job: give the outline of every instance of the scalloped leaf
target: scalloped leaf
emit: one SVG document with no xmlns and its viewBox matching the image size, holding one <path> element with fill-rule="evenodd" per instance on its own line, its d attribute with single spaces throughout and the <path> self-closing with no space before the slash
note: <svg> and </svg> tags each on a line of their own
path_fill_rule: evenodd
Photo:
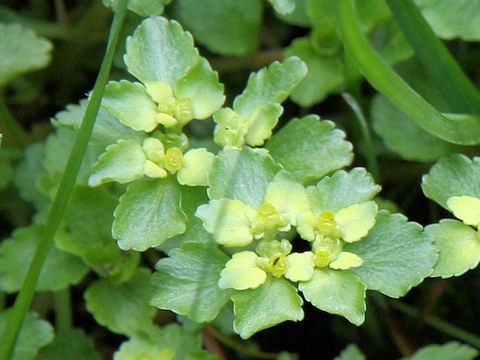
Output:
<svg viewBox="0 0 480 360">
<path fill-rule="evenodd" d="M 153 276 L 153 283 L 156 288 L 150 303 L 161 309 L 171 310 L 178 314 L 187 316 L 195 322 L 211 322 L 230 298 L 231 290 L 220 289 L 217 284 L 220 277 L 220 272 L 230 258 L 217 248 L 209 245 L 197 243 L 188 243 L 179 248 L 172 250 L 169 257 L 160 260 L 155 267 L 157 271 Z"/>
<path fill-rule="evenodd" d="M 344 140 L 345 134 L 343 131 L 336 129 L 333 122 L 326 120 L 321 120 L 317 115 L 309 115 L 302 118 L 296 118 L 290 121 L 281 129 L 275 134 L 271 138 L 266 145 L 273 158 L 280 163 L 300 181 L 304 183 L 318 179 L 322 177 L 328 173 L 341 168 L 350 164 L 353 159 L 352 146 L 350 142 Z"/>
<path fill-rule="evenodd" d="M 52 341 L 54 337 L 53 327 L 46 321 L 38 318 L 37 314 L 32 312 L 28 312 L 23 321 L 12 355 L 11 360 L 33 360 L 40 348 L 46 345 Z M 11 308 L 10 308 L 0 314 L 0 333 L 3 333 L 9 314 L 10 316 Z"/>
<path fill-rule="evenodd" d="M 303 301 L 297 292 L 297 289 L 283 278 L 268 277 L 264 284 L 256 289 L 237 291 L 231 296 L 234 303 L 234 312 L 235 316 L 234 329 L 243 339 L 247 339 L 257 332 L 288 320 L 295 321 L 299 321 L 303 319 L 304 313 L 302 309 Z"/>
<path fill-rule="evenodd" d="M 423 176 L 421 185 L 424 193 L 427 197 L 433 200 L 446 209 L 450 211 L 447 205 L 448 198 L 455 196 L 461 196 L 465 195 L 480 198 L 480 158 L 476 157 L 471 159 L 461 154 L 454 154 L 450 156 L 442 158 L 431 168 L 428 174 Z"/>
<path fill-rule="evenodd" d="M 355 243 L 345 245 L 343 250 L 356 254 L 362 258 L 363 262 L 362 266 L 346 270 L 357 275 L 369 290 L 376 290 L 388 296 L 396 298 L 404 295 L 413 287 L 422 282 L 424 278 L 431 274 L 437 258 L 437 253 L 430 237 L 426 234 L 418 223 L 407 222 L 407 218 L 400 214 L 391 214 L 384 210 L 378 212 L 375 225 L 366 237 Z"/>
<path fill-rule="evenodd" d="M 348 172 L 340 170 L 318 182 L 316 186 L 311 186 L 306 189 L 311 202 L 312 210 L 317 213 L 327 210 L 335 213 L 351 205 L 358 204 L 371 200 L 381 190 L 380 186 L 375 184 L 373 177 L 363 168 L 353 168 Z"/>
<path fill-rule="evenodd" d="M 40 69 L 46 66 L 50 62 L 52 45 L 48 40 L 37 36 L 34 31 L 19 24 L 8 24 L 0 23 L 0 89 L 14 78 L 24 73 L 31 71 Z"/>
<path fill-rule="evenodd" d="M 0 244 L 0 288 L 4 291 L 10 293 L 16 292 L 21 289 L 31 261 L 37 248 L 39 242 L 43 233 L 43 226 L 38 224 L 29 227 L 21 228 L 17 228 L 9 239 L 3 240 Z M 53 246 L 50 249 L 41 271 L 36 289 L 40 291 L 50 290 L 55 291 L 60 290 L 80 282 L 88 271 L 88 267 L 77 257 L 62 251 Z"/>
<path fill-rule="evenodd" d="M 182 233 L 186 230 L 186 217 L 181 208 L 181 192 L 176 182 L 170 177 L 163 179 L 139 181 L 132 184 L 127 188 L 127 192 L 120 198 L 120 202 L 114 213 L 115 217 L 112 228 L 112 235 L 116 238 L 121 249 L 125 250 L 132 249 L 138 251 L 142 251 L 159 245 L 169 238 Z"/>
<path fill-rule="evenodd" d="M 232 55 L 237 56 L 246 54 L 256 49 L 259 43 L 260 28 L 262 20 L 262 2 L 259 0 L 223 0 L 219 2 L 216 0 L 178 0 L 174 2 L 174 12 L 175 16 L 188 30 L 192 32 L 195 38 L 200 44 L 204 45 L 211 51 L 224 55 Z"/>
<path fill-rule="evenodd" d="M 72 328 L 56 334 L 53 342 L 41 350 L 35 360 L 63 360 L 67 359 L 84 360 L 101 360 L 99 353 L 95 349 L 93 338 L 87 337 L 82 328 Z"/>
<path fill-rule="evenodd" d="M 429 345 L 424 347 L 419 350 L 411 357 L 402 360 L 436 360 L 440 359 L 445 360 L 472 360 L 476 358 L 480 354 L 477 350 L 467 345 L 462 344 L 457 342 L 450 342 L 443 345 Z"/>
<path fill-rule="evenodd" d="M 116 196 L 111 195 L 105 187 L 95 189 L 84 186 L 76 186 L 55 237 L 55 243 L 59 249 L 80 257 L 100 276 L 114 277 L 115 281 L 122 281 L 130 278 L 139 263 L 140 257 L 138 252 L 127 252 L 120 250 L 116 242 L 112 237 L 111 232 L 113 213 L 118 201 Z"/>
<path fill-rule="evenodd" d="M 282 169 L 280 168 L 266 151 L 253 149 L 245 147 L 241 150 L 234 149 L 226 150 L 220 152 L 212 167 L 209 176 L 209 181 L 210 185 L 208 192 L 210 199 L 219 199 L 226 198 L 239 200 L 257 209 L 263 204 L 267 185 L 271 182 L 275 174 Z"/>
<path fill-rule="evenodd" d="M 162 17 L 149 17 L 142 22 L 133 35 L 127 39 L 125 61 L 129 72 L 143 82 L 159 80 L 168 83 L 174 90 L 177 80 L 187 72 L 189 68 L 195 65 L 200 57 L 197 50 L 194 46 L 192 36 L 183 30 L 181 26 L 175 21 L 169 21 Z"/>
<path fill-rule="evenodd" d="M 297 57 L 290 57 L 282 62 L 275 61 L 267 67 L 263 68 L 257 72 L 250 75 L 245 89 L 242 94 L 236 97 L 233 103 L 233 110 L 245 117 L 248 118 L 253 111 L 258 108 L 273 103 L 282 103 L 305 76 L 307 72 L 307 66 Z"/>
<path fill-rule="evenodd" d="M 325 268 L 323 269 L 315 269 L 312 278 L 307 282 L 300 282 L 299 289 L 303 294 L 305 299 L 321 310 L 342 316 L 357 326 L 363 323 L 365 316 L 366 307 L 365 303 L 366 287 L 357 276 L 340 271 Z"/>
<path fill-rule="evenodd" d="M 193 114 L 196 119 L 206 119 L 222 106 L 225 100 L 224 91 L 224 86 L 219 81 L 217 72 L 213 71 L 210 65 L 206 59 L 200 58 L 197 64 L 191 68 L 185 75 L 178 79 L 175 92 L 177 97 L 187 97 L 192 100 Z"/>
<path fill-rule="evenodd" d="M 91 175 L 88 179 L 88 186 L 95 186 L 114 181 L 122 184 L 143 178 L 143 174 L 146 157 L 141 145 L 135 140 L 128 140 L 119 140 L 114 144 L 108 146 L 103 154 L 101 154 L 91 171 Z"/>
<path fill-rule="evenodd" d="M 102 325 L 107 327 L 110 331 L 120 334 L 131 336 L 151 325 L 156 309 L 152 306 L 148 302 L 152 295 L 154 290 L 151 284 L 151 274 L 149 270 L 145 268 L 139 268 L 131 278 L 127 281 L 119 284 L 108 279 L 101 279 L 90 285 L 84 294 L 87 309 L 94 317 L 97 322 Z"/>
<path fill-rule="evenodd" d="M 290 14 L 295 10 L 295 0 L 268 0 L 268 1 L 272 6 L 276 12 L 283 15 Z"/>
<path fill-rule="evenodd" d="M 472 228 L 457 220 L 443 219 L 437 224 L 428 225 L 424 231 L 431 236 L 435 245 L 439 252 L 438 260 L 434 267 L 434 271 L 430 277 L 438 277 L 447 278 L 453 276 L 459 276 L 469 270 L 477 267 L 480 261 L 480 240 L 476 231 Z"/>
</svg>

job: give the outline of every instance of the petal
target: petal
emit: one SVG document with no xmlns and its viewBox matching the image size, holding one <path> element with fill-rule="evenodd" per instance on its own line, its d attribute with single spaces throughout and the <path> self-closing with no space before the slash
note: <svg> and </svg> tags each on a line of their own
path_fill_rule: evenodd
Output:
<svg viewBox="0 0 480 360">
<path fill-rule="evenodd" d="M 316 216 L 310 211 L 306 212 L 302 212 L 296 217 L 296 221 L 297 225 L 296 229 L 298 233 L 302 238 L 306 240 L 311 241 L 315 240 L 314 228 L 316 223 Z"/>
<path fill-rule="evenodd" d="M 271 183 L 267 186 L 265 198 L 265 202 L 273 205 L 278 212 L 278 213 L 287 215 L 290 224 L 296 226 L 296 219 L 299 213 L 310 211 L 310 204 L 303 185 L 294 180 L 287 172 L 281 171 L 276 175 Z"/>
<path fill-rule="evenodd" d="M 181 185 L 198 186 L 207 186 L 208 184 L 207 177 L 215 158 L 214 154 L 209 152 L 204 148 L 200 148 L 196 149 L 193 149 L 184 154 L 183 164 L 177 175 L 177 179 Z"/>
<path fill-rule="evenodd" d="M 258 108 L 254 110 L 248 119 L 248 132 L 246 136 L 246 141 L 249 146 L 259 146 L 264 144 L 265 140 L 269 138 L 272 134 L 272 130 L 276 125 L 280 116 L 283 111 L 283 107 L 277 103 L 273 103 Z"/>
<path fill-rule="evenodd" d="M 329 264 L 329 267 L 333 269 L 338 269 L 343 270 L 348 269 L 354 267 L 358 267 L 362 265 L 363 264 L 363 260 L 357 255 L 349 252 L 341 252 L 334 261 Z"/>
<path fill-rule="evenodd" d="M 267 273 L 256 265 L 259 258 L 254 252 L 248 251 L 241 251 L 233 255 L 231 260 L 227 261 L 225 268 L 221 271 L 218 286 L 223 289 L 230 288 L 237 290 L 253 289 L 258 287 L 264 283 L 267 277 Z"/>
<path fill-rule="evenodd" d="M 341 210 L 336 214 L 334 219 L 343 235 L 343 240 L 349 243 L 357 241 L 367 235 L 369 231 L 374 225 L 378 207 L 374 201 L 368 201 L 360 204 L 355 204 L 347 207 Z"/>
<path fill-rule="evenodd" d="M 243 246 L 249 245 L 253 240 L 253 235 L 251 231 L 251 224 L 249 219 L 254 218 L 256 214 L 255 210 L 249 206 L 238 200 L 222 199 L 220 200 L 212 200 L 207 204 L 199 206 L 195 214 L 198 217 L 202 220 L 204 229 L 213 235 L 217 243 L 230 247 Z"/>
<path fill-rule="evenodd" d="M 475 197 L 465 196 L 452 196 L 447 201 L 447 205 L 452 211 L 455 217 L 461 220 L 468 225 L 478 226 L 480 223 L 480 199 Z"/>
<path fill-rule="evenodd" d="M 307 251 L 302 253 L 293 253 L 287 256 L 287 268 L 286 272 L 284 276 L 288 279 L 295 282 L 302 281 L 306 281 L 310 280 L 313 274 L 314 266 L 313 258 L 315 256 L 312 252 Z"/>
</svg>

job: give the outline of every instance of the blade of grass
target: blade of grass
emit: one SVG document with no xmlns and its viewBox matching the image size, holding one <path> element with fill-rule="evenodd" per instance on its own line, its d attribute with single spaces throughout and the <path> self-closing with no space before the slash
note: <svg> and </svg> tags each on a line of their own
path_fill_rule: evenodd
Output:
<svg viewBox="0 0 480 360">
<path fill-rule="evenodd" d="M 410 0 L 386 0 L 396 20 L 417 56 L 418 59 L 434 83 L 450 106 L 452 112 L 480 113 L 480 93 L 467 76 L 441 40 L 437 38 L 433 31 L 423 17 L 415 4 Z"/>
<path fill-rule="evenodd" d="M 0 336 L 0 360 L 6 360 L 10 358 L 25 315 L 31 304 L 39 274 L 67 205 L 87 146 L 100 105 L 106 83 L 108 80 L 115 49 L 126 14 L 126 0 L 119 0 L 119 7 L 115 13 L 109 36 L 106 52 L 86 110 L 77 137 L 48 215 L 44 233 L 35 254 L 20 292 L 17 297 L 3 332 Z"/>
<path fill-rule="evenodd" d="M 427 102 L 393 71 L 391 67 L 377 54 L 361 31 L 358 21 L 353 0 L 338 0 L 336 4 L 337 8 L 337 21 L 343 40 L 344 45 L 349 53 L 355 60 L 362 74 L 374 88 L 386 97 L 417 125 L 432 135 L 453 143 L 465 145 L 480 144 L 480 119 L 473 116 L 464 116 L 460 118 L 450 119 L 443 115 Z"/>
</svg>

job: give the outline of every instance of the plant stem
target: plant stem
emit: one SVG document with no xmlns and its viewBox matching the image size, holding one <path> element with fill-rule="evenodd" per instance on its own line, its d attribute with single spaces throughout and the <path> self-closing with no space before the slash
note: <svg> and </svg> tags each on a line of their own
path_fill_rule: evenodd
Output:
<svg viewBox="0 0 480 360">
<path fill-rule="evenodd" d="M 253 349 L 242 344 L 226 335 L 222 333 L 217 329 L 211 326 L 207 326 L 205 329 L 207 331 L 221 342 L 233 349 L 255 358 L 264 359 L 275 359 L 280 355 L 277 353 L 265 352 Z"/>
<path fill-rule="evenodd" d="M 6 293 L 1 291 L 0 292 L 0 314 L 3 311 L 6 305 Z"/>
<path fill-rule="evenodd" d="M 425 318 L 425 323 L 435 329 L 448 335 L 470 344 L 480 349 L 480 337 L 473 334 L 451 324 L 433 315 L 431 315 Z M 392 307 L 405 314 L 409 316 L 414 318 L 418 318 L 420 311 L 412 306 L 405 304 L 399 301 L 392 301 L 388 303 L 392 306 Z"/>
<path fill-rule="evenodd" d="M 3 332 L 0 337 L 0 360 L 6 360 L 10 358 L 25 315 L 29 308 L 35 291 L 35 287 L 42 267 L 69 200 L 86 149 L 100 105 L 106 83 L 108 80 L 115 49 L 126 14 L 126 0 L 120 0 L 118 10 L 115 14 L 109 36 L 106 52 L 88 104 L 76 139 L 47 218 L 45 229 L 40 242 L 30 266 L 23 285 L 18 295 Z"/>
<path fill-rule="evenodd" d="M 71 298 L 70 289 L 67 287 L 66 289 L 60 290 L 54 293 L 55 309 L 55 322 L 56 328 L 59 333 L 63 333 L 71 329 L 73 325 L 72 314 Z"/>
<path fill-rule="evenodd" d="M 0 89 L 0 118 L 4 124 L 6 130 L 10 132 L 16 141 L 23 150 L 28 144 L 28 140 L 26 135 L 22 127 L 20 126 L 11 113 L 8 108 L 4 97 Z"/>
<path fill-rule="evenodd" d="M 467 113 L 480 113 L 480 94 L 476 88 L 450 53 L 441 40 L 439 40 L 423 17 L 415 4 L 410 0 L 386 0 L 386 1 L 405 36 L 414 50 L 418 59 L 436 86 L 443 95 L 450 107 L 452 112 Z"/>
</svg>

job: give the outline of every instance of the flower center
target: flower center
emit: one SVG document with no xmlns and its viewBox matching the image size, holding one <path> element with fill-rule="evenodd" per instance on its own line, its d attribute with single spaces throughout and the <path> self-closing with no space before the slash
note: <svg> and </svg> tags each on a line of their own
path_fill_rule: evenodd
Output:
<svg viewBox="0 0 480 360">
<path fill-rule="evenodd" d="M 287 262 L 285 254 L 279 253 L 275 254 L 270 259 L 267 266 L 268 271 L 274 276 L 276 277 L 280 277 L 284 275 L 287 269 Z"/>
<path fill-rule="evenodd" d="M 328 211 L 323 211 L 323 212 L 319 214 L 315 225 L 317 229 L 321 232 L 322 235 L 327 236 L 332 235 L 335 231 L 337 227 L 337 225 L 334 219 L 334 215 L 332 212 Z"/>
<path fill-rule="evenodd" d="M 168 149 L 165 154 L 163 158 L 163 164 L 166 170 L 167 170 L 172 174 L 177 172 L 182 167 L 183 163 L 183 152 L 180 148 L 176 147 L 171 147 L 173 148 Z"/>
<path fill-rule="evenodd" d="M 314 241 L 312 248 L 314 255 L 314 262 L 315 266 L 320 267 L 324 267 L 328 266 L 331 262 L 335 260 L 342 250 L 342 244 L 340 240 L 336 238 L 321 237 Z"/>
</svg>

